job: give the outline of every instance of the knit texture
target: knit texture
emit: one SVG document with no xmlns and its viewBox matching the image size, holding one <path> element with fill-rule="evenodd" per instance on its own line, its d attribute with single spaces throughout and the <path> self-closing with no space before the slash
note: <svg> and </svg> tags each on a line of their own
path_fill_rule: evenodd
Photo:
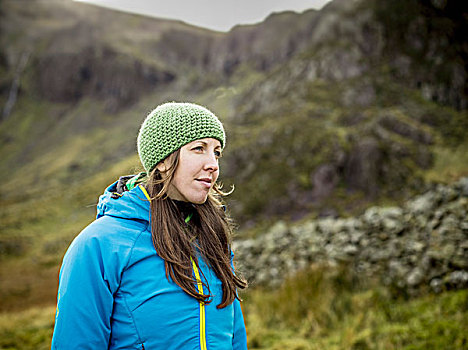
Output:
<svg viewBox="0 0 468 350">
<path fill-rule="evenodd" d="M 206 138 L 215 138 L 221 142 L 221 147 L 224 148 L 225 142 L 225 133 L 222 124 L 216 116 L 210 111 L 204 107 L 190 103 L 178 103 L 172 102 L 163 104 L 155 108 L 147 117 L 141 126 L 137 141 L 138 152 L 142 163 L 145 169 L 148 173 L 152 171 L 157 164 L 178 149 L 186 144 L 199 139 Z"/>
</svg>

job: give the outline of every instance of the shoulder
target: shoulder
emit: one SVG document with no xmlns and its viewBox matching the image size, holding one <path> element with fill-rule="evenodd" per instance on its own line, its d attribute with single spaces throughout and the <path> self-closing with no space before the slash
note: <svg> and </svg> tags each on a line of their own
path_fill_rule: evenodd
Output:
<svg viewBox="0 0 468 350">
<path fill-rule="evenodd" d="M 122 269 L 130 257 L 133 248 L 135 244 L 140 237 L 147 229 L 147 225 L 137 221 L 107 216 L 104 216 L 94 221 L 78 234 L 69 247 L 64 258 L 64 263 L 67 261 L 74 261 L 87 259 L 90 261 L 95 261 L 100 264 L 110 263 L 114 265 L 119 265 Z"/>
<path fill-rule="evenodd" d="M 81 243 L 85 243 L 91 241 L 97 241 L 105 243 L 120 244 L 126 245 L 131 244 L 137 239 L 139 234 L 147 229 L 148 225 L 136 220 L 131 220 L 109 216 L 104 216 L 95 220 L 91 223 L 77 236 L 75 240 Z"/>
</svg>

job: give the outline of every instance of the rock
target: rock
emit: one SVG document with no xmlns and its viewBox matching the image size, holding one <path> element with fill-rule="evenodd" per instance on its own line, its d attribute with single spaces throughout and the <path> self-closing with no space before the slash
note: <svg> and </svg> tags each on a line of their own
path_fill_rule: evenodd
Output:
<svg viewBox="0 0 468 350">
<path fill-rule="evenodd" d="M 463 177 L 465 178 L 461 178 L 455 185 L 455 187 L 463 197 L 468 197 L 468 177 Z"/>
<path fill-rule="evenodd" d="M 278 221 L 263 236 L 233 243 L 236 260 L 247 278 L 257 284 L 277 286 L 287 277 L 311 263 L 321 263 L 329 265 L 346 264 L 362 276 L 372 278 L 379 277 L 383 283 L 397 286 L 411 294 L 416 293 L 420 287 L 425 286 L 438 293 L 446 288 L 468 288 L 468 243 L 467 198 L 460 195 L 464 188 L 459 182 L 452 186 L 438 186 L 406 203 L 403 207 L 372 207 L 367 209 L 363 215 L 357 218 L 325 218 L 289 225 L 283 221 Z"/>
<path fill-rule="evenodd" d="M 351 243 L 353 243 L 355 245 L 359 245 L 360 240 L 364 233 L 359 231 L 355 231 L 351 233 L 350 238 Z"/>
<path fill-rule="evenodd" d="M 468 285 L 468 272 L 466 271 L 455 271 L 451 273 L 450 273 L 447 279 L 447 281 L 450 285 L 451 287 L 460 288 L 466 288 Z"/>
<path fill-rule="evenodd" d="M 343 248 L 343 252 L 347 255 L 356 255 L 357 251 L 358 253 L 358 248 L 354 245 L 348 245 Z"/>
<path fill-rule="evenodd" d="M 438 278 L 435 278 L 430 281 L 430 286 L 435 293 L 439 293 L 442 292 L 443 288 L 443 284 L 442 280 Z"/>
<path fill-rule="evenodd" d="M 363 222 L 364 222 L 370 225 L 371 227 L 376 228 L 380 226 L 381 221 L 380 208 L 378 207 L 372 207 L 367 209 L 362 217 Z"/>
<path fill-rule="evenodd" d="M 384 218 L 382 222 L 382 226 L 386 233 L 387 232 L 390 236 L 396 235 L 403 231 L 404 227 L 402 220 L 398 220 L 386 218 Z"/>
<path fill-rule="evenodd" d="M 421 214 L 426 215 L 433 211 L 440 199 L 436 193 L 430 191 L 422 195 L 417 197 L 413 200 L 408 202 L 406 206 L 407 210 L 411 212 L 416 216 Z"/>
<path fill-rule="evenodd" d="M 122 107 L 126 107 L 137 100 L 139 96 L 159 86 L 165 86 L 176 78 L 174 74 L 168 71 L 159 71 L 132 57 L 122 55 L 110 48 L 99 50 L 92 48 L 87 48 L 75 53 L 54 53 L 42 58 L 37 64 L 37 76 L 36 83 L 41 96 L 51 101 L 58 102 L 75 102 L 85 96 L 92 96 L 106 101 L 109 109 L 115 111 Z"/>
<path fill-rule="evenodd" d="M 394 259 L 390 261 L 388 266 L 391 274 L 399 278 L 401 278 L 405 275 L 407 274 L 408 268 L 404 266 L 404 265 L 401 261 L 397 259 Z"/>
<path fill-rule="evenodd" d="M 287 231 L 288 233 L 288 227 L 286 223 L 284 221 L 280 220 L 271 227 L 268 233 L 274 237 L 280 237 L 286 234 Z"/>
<path fill-rule="evenodd" d="M 376 97 L 375 89 L 373 85 L 369 83 L 359 86 L 355 87 L 346 89 L 344 93 L 342 98 L 342 102 L 344 106 L 358 105 L 364 107 L 371 105 L 374 101 Z"/>
<path fill-rule="evenodd" d="M 330 195 L 333 191 L 339 179 L 338 172 L 336 166 L 329 164 L 323 164 L 316 169 L 311 177 L 312 182 L 313 186 L 312 196 L 314 200 L 321 199 L 326 197 Z"/>
<path fill-rule="evenodd" d="M 410 139 L 417 142 L 428 145 L 433 143 L 432 136 L 428 133 L 421 130 L 421 129 L 411 125 L 403 120 L 399 120 L 396 116 L 390 115 L 386 115 L 381 117 L 379 121 L 379 125 L 393 132 L 402 136 Z"/>
<path fill-rule="evenodd" d="M 378 141 L 373 138 L 368 137 L 357 142 L 349 154 L 346 161 L 344 171 L 346 182 L 351 190 L 363 190 L 368 196 L 374 196 L 378 193 L 379 171 L 383 157 Z"/>
<path fill-rule="evenodd" d="M 426 246 L 426 243 L 422 242 L 415 241 L 411 241 L 407 243 L 407 250 L 413 253 L 421 253 Z"/>
<path fill-rule="evenodd" d="M 424 273 L 418 268 L 414 268 L 407 277 L 406 281 L 409 286 L 414 287 L 422 282 L 424 278 Z"/>
</svg>

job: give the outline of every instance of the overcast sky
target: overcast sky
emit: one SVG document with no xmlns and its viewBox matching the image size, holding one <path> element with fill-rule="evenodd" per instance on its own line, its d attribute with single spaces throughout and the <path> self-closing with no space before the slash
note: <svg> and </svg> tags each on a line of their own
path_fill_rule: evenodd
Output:
<svg viewBox="0 0 468 350">
<path fill-rule="evenodd" d="M 318 9 L 331 0 L 164 0 L 73 0 L 78 1 L 91 3 L 120 10 L 163 18 L 178 19 L 191 24 L 220 31 L 228 31 L 237 24 L 251 24 L 263 21 L 267 16 L 273 12 L 279 12 L 287 10 L 292 10 L 297 12 L 301 12 L 307 9 Z"/>
</svg>

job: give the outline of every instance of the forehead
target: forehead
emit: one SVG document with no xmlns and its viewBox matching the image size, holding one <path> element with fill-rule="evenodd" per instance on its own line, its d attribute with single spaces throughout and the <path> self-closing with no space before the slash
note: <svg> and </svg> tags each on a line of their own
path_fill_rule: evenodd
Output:
<svg viewBox="0 0 468 350">
<path fill-rule="evenodd" d="M 217 148 L 217 147 L 221 148 L 221 143 L 219 140 L 212 138 L 203 138 L 191 142 L 187 145 L 191 145 L 199 143 L 199 144 L 203 144 Z"/>
</svg>

